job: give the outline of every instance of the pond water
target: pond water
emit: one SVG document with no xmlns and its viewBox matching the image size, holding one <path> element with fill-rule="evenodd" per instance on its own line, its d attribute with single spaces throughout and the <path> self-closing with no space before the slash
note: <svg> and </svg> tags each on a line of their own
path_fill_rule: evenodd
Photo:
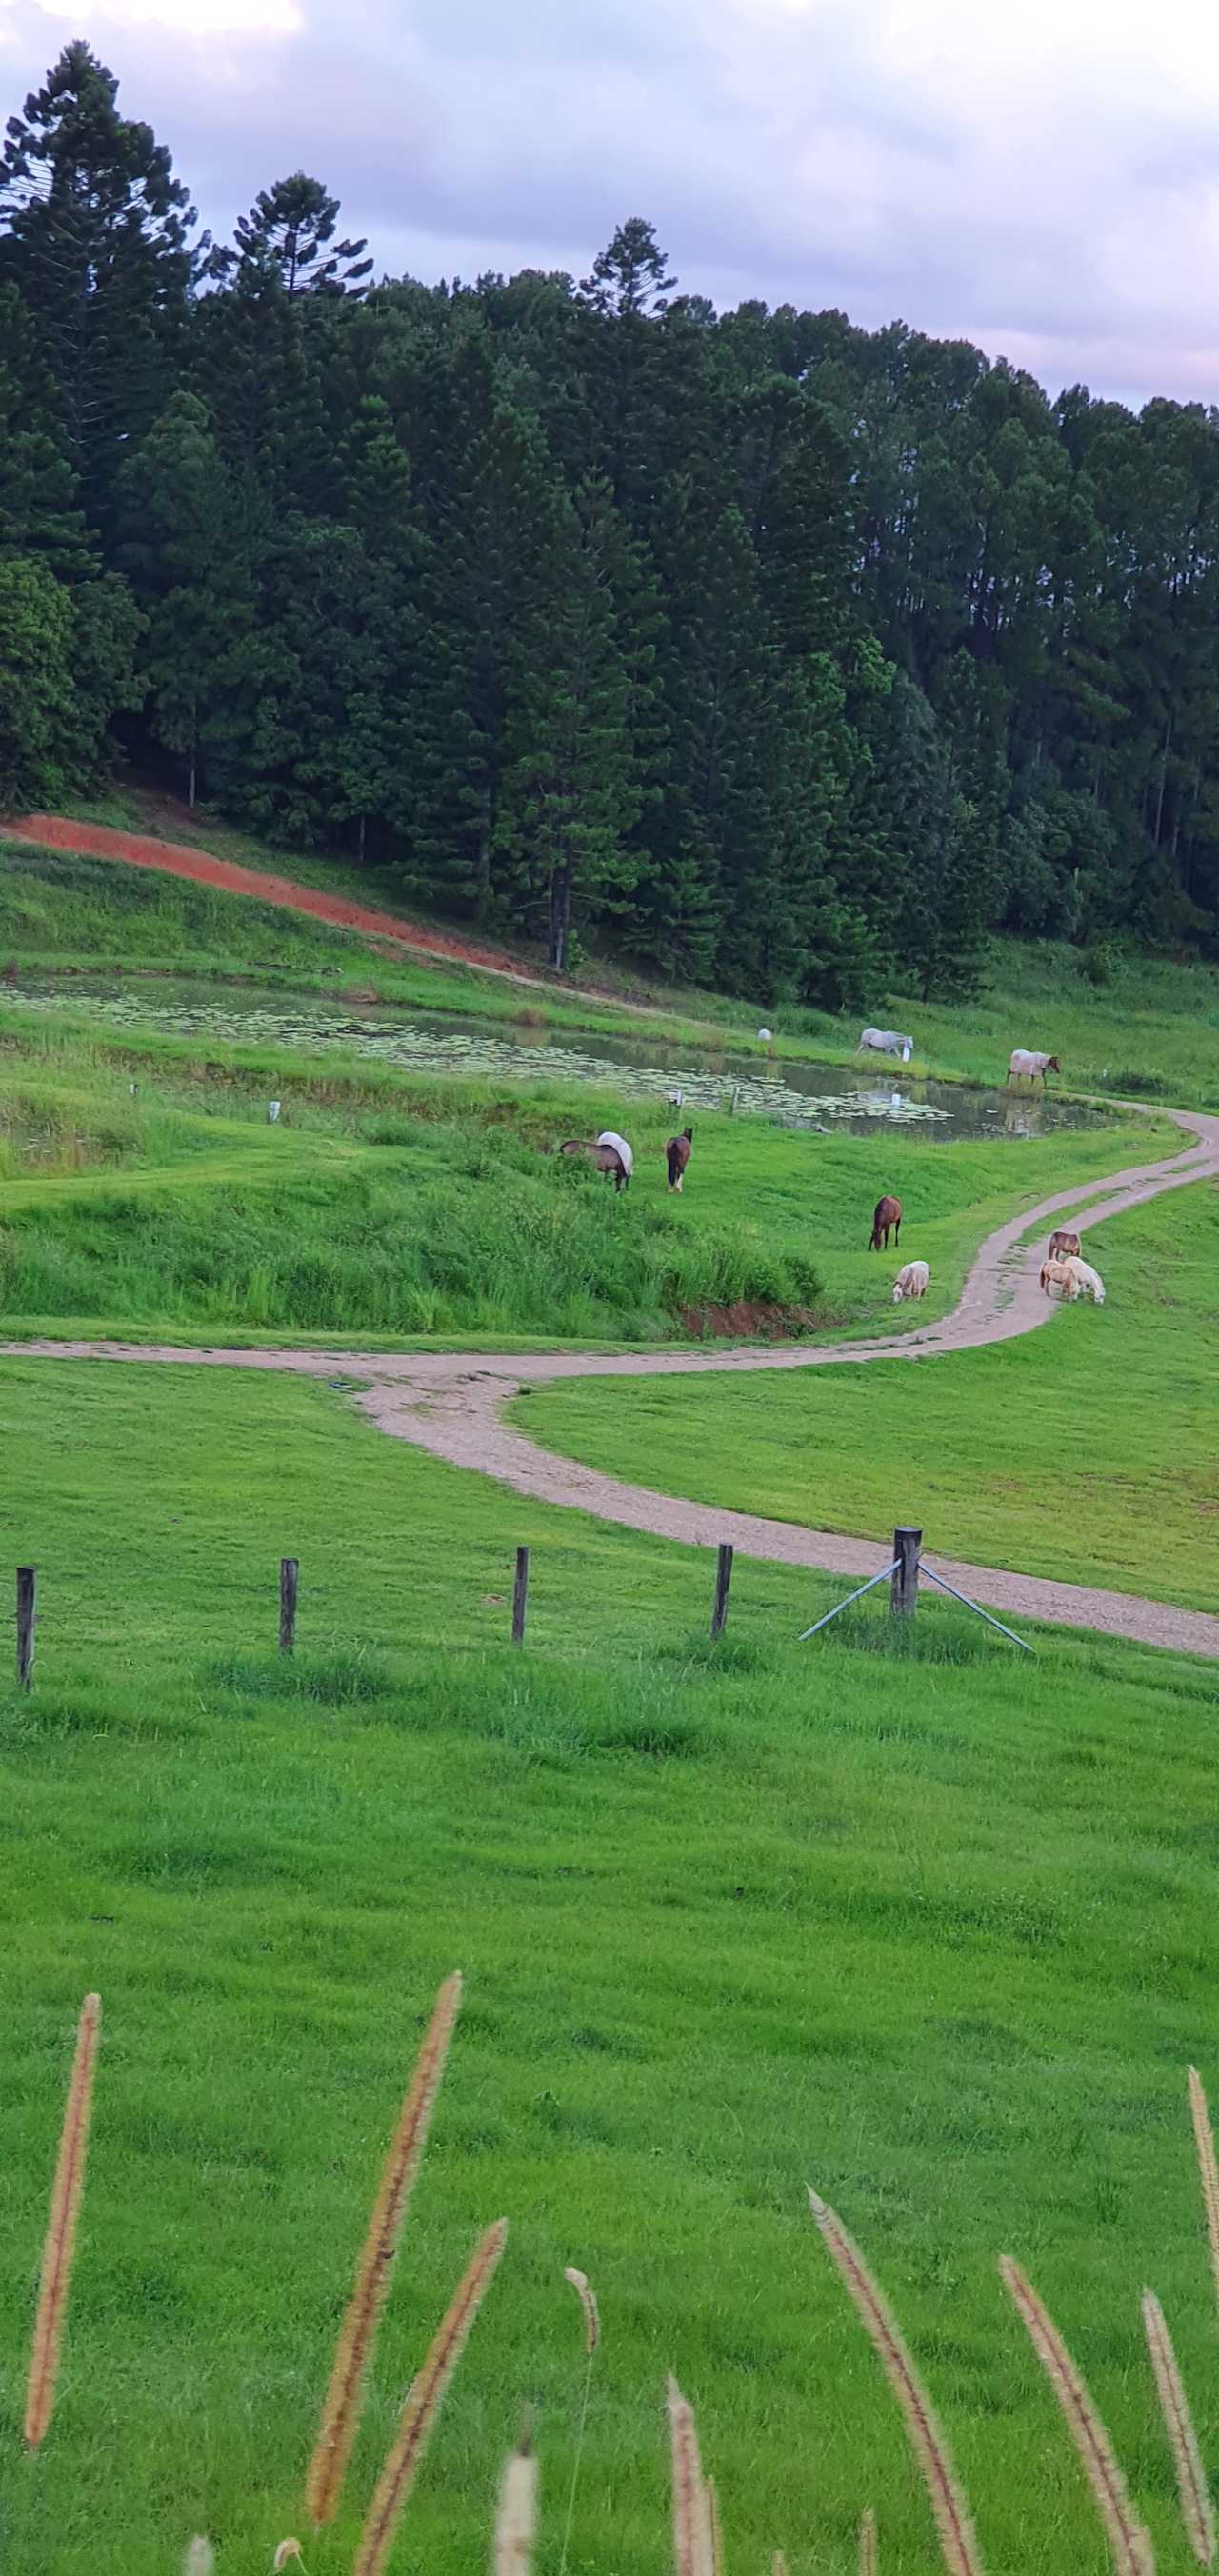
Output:
<svg viewBox="0 0 1219 2576">
<path fill-rule="evenodd" d="M 343 1008 L 321 998 L 274 995 L 247 986 L 167 980 L 18 978 L 4 985 L 4 995 L 27 1010 L 87 1017 L 117 1030 L 145 1030 L 230 1044 L 336 1054 L 416 1071 L 512 1081 L 546 1080 L 606 1087 L 631 1097 L 662 1099 L 680 1089 L 684 1111 L 731 1110 L 768 1116 L 785 1125 L 868 1134 L 880 1124 L 920 1127 L 930 1140 L 1007 1135 L 1017 1138 L 1117 1123 L 1117 1114 L 1064 1102 L 1051 1093 L 1017 1094 L 907 1078 L 903 1066 L 874 1059 L 861 1070 L 789 1060 L 770 1068 L 754 1055 L 666 1048 L 653 1038 L 530 1028 L 528 1038 L 501 1036 L 490 1021 L 436 1014 L 415 1018 L 386 1004 Z"/>
</svg>

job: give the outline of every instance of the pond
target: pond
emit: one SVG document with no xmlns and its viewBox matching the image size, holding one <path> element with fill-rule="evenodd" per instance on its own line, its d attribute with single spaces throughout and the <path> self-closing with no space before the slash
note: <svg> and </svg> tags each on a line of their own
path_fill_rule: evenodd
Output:
<svg viewBox="0 0 1219 2576">
<path fill-rule="evenodd" d="M 930 1140 L 1008 1135 L 1017 1138 L 1118 1123 L 1118 1113 L 1059 1100 L 1053 1093 L 1016 1094 L 933 1081 L 912 1082 L 898 1063 L 856 1069 L 788 1059 L 770 1069 L 755 1055 L 664 1047 L 653 1038 L 590 1033 L 580 1045 L 570 1029 L 530 1029 L 528 1037 L 501 1037 L 487 1020 L 436 1014 L 415 1018 L 386 1004 L 342 1008 L 321 998 L 275 996 L 248 986 L 158 979 L 17 977 L 3 987 L 7 997 L 27 1010 L 89 1018 L 119 1031 L 143 1030 L 240 1046 L 336 1054 L 423 1072 L 520 1082 L 543 1080 L 611 1088 L 620 1095 L 657 1100 L 679 1091 L 684 1112 L 722 1110 L 763 1115 L 790 1126 L 868 1134 L 881 1124 L 920 1127 Z"/>
</svg>

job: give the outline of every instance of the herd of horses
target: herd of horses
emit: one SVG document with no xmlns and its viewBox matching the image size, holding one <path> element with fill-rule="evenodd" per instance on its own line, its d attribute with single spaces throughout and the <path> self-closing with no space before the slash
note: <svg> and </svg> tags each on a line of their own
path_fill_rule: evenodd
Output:
<svg viewBox="0 0 1219 2576">
<path fill-rule="evenodd" d="M 1052 1235 L 1039 1281 L 1046 1295 L 1071 1301 L 1085 1294 L 1101 1305 L 1105 1302 L 1104 1285 L 1096 1271 L 1082 1259 L 1078 1234 L 1059 1230 Z M 558 1148 L 563 1155 L 587 1157 L 613 1182 L 616 1194 L 629 1186 L 633 1171 L 633 1148 L 619 1132 L 606 1130 L 594 1140 L 567 1139 Z M 895 1249 L 899 1248 L 903 1209 L 901 1199 L 885 1193 L 874 1206 L 869 1250 L 888 1251 L 891 1235 Z M 681 1192 L 692 1149 L 693 1129 L 689 1126 L 667 1140 L 665 1151 L 667 1181 L 670 1192 Z M 1049 1071 L 1061 1072 L 1058 1057 L 1037 1051 L 1015 1048 L 1009 1061 L 1009 1080 L 1045 1078 Z M 894 1285 L 893 1302 L 923 1297 L 931 1276 L 926 1261 L 917 1260 L 904 1264 Z M 914 1041 L 898 1032 L 865 1029 L 859 1042 L 860 1048 L 909 1058 Z M 669 1094 L 672 1103 L 681 1106 L 681 1092 Z"/>
</svg>

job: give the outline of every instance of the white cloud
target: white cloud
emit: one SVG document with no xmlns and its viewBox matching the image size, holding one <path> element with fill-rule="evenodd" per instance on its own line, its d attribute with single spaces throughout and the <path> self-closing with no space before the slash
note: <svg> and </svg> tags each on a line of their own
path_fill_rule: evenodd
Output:
<svg viewBox="0 0 1219 2576">
<path fill-rule="evenodd" d="M 96 30 L 155 28 L 195 41 L 217 34 L 238 34 L 252 37 L 296 34 L 304 23 L 296 0 L 184 0 L 130 0 L 42 0 L 42 11 L 48 18 L 70 21 L 74 32 L 90 39 Z"/>
</svg>

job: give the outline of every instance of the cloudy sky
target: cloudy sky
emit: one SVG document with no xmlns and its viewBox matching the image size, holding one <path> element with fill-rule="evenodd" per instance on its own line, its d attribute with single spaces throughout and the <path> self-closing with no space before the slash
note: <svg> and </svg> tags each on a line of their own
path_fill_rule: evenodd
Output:
<svg viewBox="0 0 1219 2576">
<path fill-rule="evenodd" d="M 300 165 L 326 179 L 383 269 L 431 278 L 535 264 L 582 273 L 623 216 L 652 219 L 683 285 L 730 304 L 748 296 L 840 307 L 870 326 L 898 316 L 933 333 L 962 334 L 1035 370 L 1051 389 L 1080 380 L 1116 396 L 1219 399 L 1219 15 L 1211 0 L 552 0 L 0 0 L 0 70 L 7 113 L 73 33 L 85 36 L 120 76 L 124 108 L 153 122 L 212 227 L 223 233 L 264 184 Z"/>
</svg>

